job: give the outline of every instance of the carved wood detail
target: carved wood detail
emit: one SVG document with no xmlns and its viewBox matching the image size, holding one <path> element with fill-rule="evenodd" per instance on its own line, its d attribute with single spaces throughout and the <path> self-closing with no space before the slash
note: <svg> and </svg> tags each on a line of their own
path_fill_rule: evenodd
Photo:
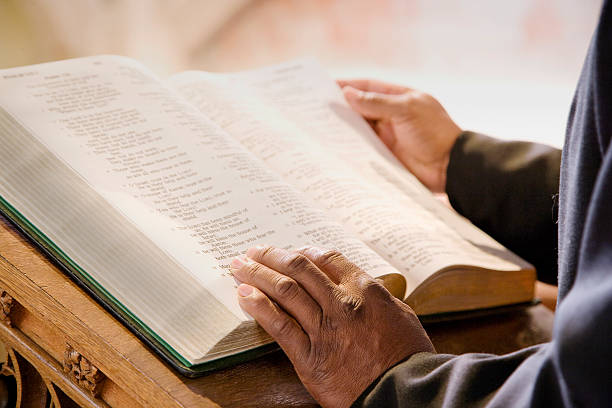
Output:
<svg viewBox="0 0 612 408">
<path fill-rule="evenodd" d="M 111 408 L 102 399 L 93 397 L 89 392 L 69 379 L 69 376 L 64 373 L 63 366 L 56 360 L 20 331 L 22 327 L 14 327 L 23 323 L 28 320 L 23 318 L 23 308 L 13 308 L 13 329 L 0 324 L 0 340 L 6 352 L 1 359 L 3 363 L 0 372 L 0 381 L 4 380 L 8 393 L 7 406 L 18 408 L 40 407 L 69 408 L 83 407 L 90 408 Z M 62 361 L 65 343 L 60 343 Z M 138 406 L 135 404 L 117 404 L 111 406 Z M 3 400 L 0 396 L 0 407 Z M 109 385 L 106 380 L 104 386 Z"/>
<path fill-rule="evenodd" d="M 72 381 L 91 393 L 92 396 L 97 397 L 102 389 L 103 382 L 106 377 L 103 373 L 86 358 L 76 351 L 70 345 L 66 345 L 63 363 L 64 372 L 68 374 Z"/>
<path fill-rule="evenodd" d="M 4 356 L 6 360 L 2 365 L 1 369 L 0 370 L 0 376 L 15 376 L 15 370 L 13 366 L 12 350 L 8 349 L 7 350 L 5 345 L 4 344 L 6 355 L 7 356 Z"/>
<path fill-rule="evenodd" d="M 6 291 L 0 289 L 0 321 L 7 326 L 11 327 L 10 313 L 14 303 L 13 297 L 9 295 Z"/>
</svg>

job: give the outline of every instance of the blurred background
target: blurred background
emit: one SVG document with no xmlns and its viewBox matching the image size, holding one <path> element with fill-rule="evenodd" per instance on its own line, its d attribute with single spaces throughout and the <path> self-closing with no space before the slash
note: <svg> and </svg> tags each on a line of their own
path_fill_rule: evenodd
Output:
<svg viewBox="0 0 612 408">
<path fill-rule="evenodd" d="M 601 0 L 517 0 L 509 2 L 482 0 L 234 0 L 212 1 L 180 0 L 0 0 L 0 68 L 106 53 L 119 54 L 137 58 L 162 77 L 183 70 L 234 71 L 272 64 L 300 56 L 314 56 L 335 76 L 347 77 L 366 76 L 402 83 L 431 93 L 440 100 L 460 126 L 504 138 L 534 140 L 561 146 L 569 107 L 590 37 L 597 21 Z"/>
</svg>

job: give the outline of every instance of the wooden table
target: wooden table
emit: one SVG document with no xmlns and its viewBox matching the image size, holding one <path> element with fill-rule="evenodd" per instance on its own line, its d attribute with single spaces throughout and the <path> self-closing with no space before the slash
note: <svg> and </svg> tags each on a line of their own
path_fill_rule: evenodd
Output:
<svg viewBox="0 0 612 408">
<path fill-rule="evenodd" d="M 0 342 L 4 343 L 2 373 L 6 377 L 0 392 L 0 399 L 7 386 L 15 390 L 15 406 L 96 407 L 196 407 L 221 406 L 225 407 L 316 406 L 315 402 L 301 384 L 283 352 L 275 352 L 259 359 L 195 379 L 181 377 L 156 357 L 132 334 L 43 256 L 2 218 L 0 218 L 0 321 Z M 551 335 L 553 314 L 543 306 L 539 305 L 509 313 L 459 321 L 432 324 L 425 326 L 437 350 L 446 353 L 485 352 L 501 354 L 549 340 Z"/>
</svg>

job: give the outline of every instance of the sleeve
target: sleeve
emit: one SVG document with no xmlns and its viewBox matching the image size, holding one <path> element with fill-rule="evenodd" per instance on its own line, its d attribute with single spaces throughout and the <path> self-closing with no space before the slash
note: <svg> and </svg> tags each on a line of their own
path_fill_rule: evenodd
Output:
<svg viewBox="0 0 612 408">
<path fill-rule="evenodd" d="M 576 361 L 576 354 L 592 362 L 594 351 L 587 347 L 570 354 L 565 348 L 577 337 L 571 336 L 560 343 L 553 342 L 527 348 L 507 355 L 467 354 L 458 356 L 428 353 L 418 353 L 386 372 L 365 391 L 352 407 L 443 407 L 448 408 L 471 407 L 527 407 L 550 406 L 558 407 L 585 406 L 598 406 L 611 395 L 605 383 L 611 381 L 601 372 L 594 383 L 587 387 L 586 398 L 578 394 L 585 394 L 574 388 L 584 386 L 586 381 L 576 378 L 576 368 L 571 364 L 565 367 L 561 366 L 562 362 Z M 589 402 L 583 406 L 576 401 Z M 576 380 L 569 384 L 567 380 Z"/>
<path fill-rule="evenodd" d="M 553 391 L 545 395 L 536 392 L 538 371 L 549 362 L 546 358 L 549 344 L 524 349 L 504 356 L 481 354 L 467 354 L 459 356 L 429 353 L 418 353 L 388 371 L 368 388 L 352 407 L 446 407 L 446 408 L 497 406 L 564 406 L 559 393 Z"/>
<path fill-rule="evenodd" d="M 612 148 L 609 148 L 600 170 L 590 202 L 575 282 L 556 310 L 552 341 L 505 355 L 475 354 L 451 355 L 428 353 L 415 354 L 384 373 L 354 403 L 355 407 L 472 407 L 570 407 L 579 406 L 590 407 L 609 406 L 612 399 L 612 350 L 610 346 L 612 337 L 612 253 L 612 208 L 609 204 L 612 198 Z"/>
<path fill-rule="evenodd" d="M 612 207 L 607 205 L 612 187 L 612 176 L 605 183 L 609 189 L 605 202 L 600 202 L 596 212 L 607 217 L 590 227 L 585 254 L 578 271 L 578 278 L 573 287 L 557 308 L 552 341 L 505 355 L 474 354 L 452 355 L 425 353 L 415 354 L 386 372 L 367 389 L 352 406 L 357 407 L 443 407 L 448 408 L 471 407 L 598 407 L 609 406 L 612 399 L 612 348 L 609 343 L 612 336 L 612 261 L 610 257 L 612 242 L 609 232 L 612 225 Z M 612 149 L 609 171 L 612 175 Z"/>
<path fill-rule="evenodd" d="M 557 207 L 561 154 L 560 150 L 545 145 L 527 142 L 503 141 L 472 132 L 463 132 L 453 147 L 447 172 L 447 194 L 454 209 L 505 246 L 534 265 L 541 281 L 557 284 Z"/>
</svg>

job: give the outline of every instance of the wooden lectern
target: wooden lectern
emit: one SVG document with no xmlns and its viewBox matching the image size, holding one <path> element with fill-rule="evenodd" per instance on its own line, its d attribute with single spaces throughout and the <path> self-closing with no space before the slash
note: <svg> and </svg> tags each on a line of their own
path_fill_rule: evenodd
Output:
<svg viewBox="0 0 612 408">
<path fill-rule="evenodd" d="M 287 358 L 279 351 L 250 362 L 194 379 L 183 377 L 164 364 L 142 343 L 22 237 L 5 219 L 0 217 L 0 336 L 2 360 L 0 398 L 17 407 L 194 407 L 267 407 L 286 406 L 305 407 L 317 405 L 301 384 Z M 432 324 L 425 326 L 437 350 L 446 353 L 485 352 L 500 354 L 549 340 L 551 335 L 553 314 L 543 306 L 539 305 L 517 311 L 466 320 Z"/>
</svg>

